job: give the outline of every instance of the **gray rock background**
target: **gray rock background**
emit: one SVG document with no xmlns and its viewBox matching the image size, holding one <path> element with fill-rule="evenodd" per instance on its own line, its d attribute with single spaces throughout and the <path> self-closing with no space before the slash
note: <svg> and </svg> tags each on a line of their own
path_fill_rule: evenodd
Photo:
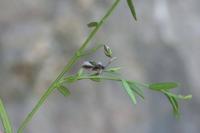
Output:
<svg viewBox="0 0 200 133">
<path fill-rule="evenodd" d="M 176 81 L 181 83 L 182 87 L 176 92 L 186 94 L 191 93 L 194 98 L 190 101 L 181 101 L 181 120 L 176 120 L 172 115 L 170 106 L 165 98 L 158 94 L 148 91 L 145 93 L 146 101 L 139 100 L 139 104 L 133 106 L 119 84 L 110 82 L 105 82 L 102 84 L 95 83 L 88 81 L 82 81 L 70 86 L 71 96 L 66 98 L 62 96 L 57 92 L 53 93 L 28 126 L 25 133 L 134 133 L 200 133 L 200 68 L 200 51 L 200 0 L 150 0 L 146 1 L 134 0 L 136 6 L 138 21 L 134 22 L 124 0 L 99 32 L 91 43 L 92 46 L 96 43 L 107 43 L 111 47 L 118 58 L 117 64 L 123 67 L 122 73 L 129 78 L 145 82 Z M 105 12 L 113 1 L 107 0 L 18 0 L 0 0 L 0 96 L 5 103 L 15 129 L 16 130 L 22 120 L 32 108 L 45 90 L 58 74 L 72 55 L 74 51 L 80 47 L 82 42 L 87 36 L 90 30 L 86 25 L 88 22 L 98 20 Z M 100 52 L 90 58 L 96 58 L 102 53 Z M 74 71 L 78 68 L 81 62 L 80 61 Z"/>
</svg>

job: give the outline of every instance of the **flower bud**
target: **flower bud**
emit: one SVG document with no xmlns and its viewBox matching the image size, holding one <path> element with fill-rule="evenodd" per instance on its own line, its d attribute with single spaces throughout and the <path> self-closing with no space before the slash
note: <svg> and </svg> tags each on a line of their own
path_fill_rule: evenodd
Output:
<svg viewBox="0 0 200 133">
<path fill-rule="evenodd" d="M 112 50 L 106 45 L 104 45 L 104 53 L 106 56 L 111 58 L 112 56 Z"/>
</svg>

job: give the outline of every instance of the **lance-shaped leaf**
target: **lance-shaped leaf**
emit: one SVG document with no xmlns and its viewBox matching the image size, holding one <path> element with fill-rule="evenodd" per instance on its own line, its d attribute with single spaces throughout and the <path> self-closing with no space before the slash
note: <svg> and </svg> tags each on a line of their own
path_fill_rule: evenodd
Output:
<svg viewBox="0 0 200 133">
<path fill-rule="evenodd" d="M 136 104 L 137 103 L 136 98 L 134 93 L 127 82 L 127 81 L 122 79 L 122 83 L 123 87 L 126 91 L 129 96 L 134 104 Z"/>
<path fill-rule="evenodd" d="M 137 20 L 137 18 L 134 5 L 132 1 L 133 0 L 127 0 L 127 3 L 129 7 L 133 17 L 134 17 L 135 20 Z"/>
<path fill-rule="evenodd" d="M 62 96 L 69 96 L 71 94 L 69 90 L 69 89 L 64 86 L 60 85 L 62 86 L 58 86 L 57 88 L 60 93 L 64 95 Z"/>
<path fill-rule="evenodd" d="M 174 114 L 177 116 L 179 116 L 179 106 L 177 101 L 175 97 L 172 97 L 165 93 L 165 95 L 168 99 L 173 109 Z"/>
<path fill-rule="evenodd" d="M 167 90 L 172 89 L 178 87 L 178 84 L 173 82 L 165 82 L 161 83 L 153 83 L 149 85 L 149 88 L 153 90 L 159 91 L 162 90 Z"/>
<path fill-rule="evenodd" d="M 91 22 L 86 25 L 90 28 L 99 26 L 98 25 L 98 22 Z"/>
<path fill-rule="evenodd" d="M 162 90 L 162 92 L 168 95 L 177 99 L 188 100 L 190 100 L 192 97 L 192 95 L 186 95 L 186 96 L 178 94 L 179 95 L 177 95 L 165 90 Z"/>
<path fill-rule="evenodd" d="M 129 85 L 132 90 L 133 91 L 143 99 L 144 99 L 143 91 L 141 90 L 139 86 L 138 86 L 133 82 L 128 82 Z"/>
<path fill-rule="evenodd" d="M 2 101 L 1 100 L 0 98 L 0 118 L 2 122 L 4 128 L 4 132 L 7 133 L 12 133 L 13 132 L 12 127 L 10 123 L 10 121 L 8 117 L 7 113 Z"/>
</svg>

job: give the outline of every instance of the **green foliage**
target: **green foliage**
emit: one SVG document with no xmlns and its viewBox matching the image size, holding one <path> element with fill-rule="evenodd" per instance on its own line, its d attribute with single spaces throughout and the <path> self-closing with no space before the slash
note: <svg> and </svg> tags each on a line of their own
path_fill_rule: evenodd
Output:
<svg viewBox="0 0 200 133">
<path fill-rule="evenodd" d="M 12 127 L 10 121 L 8 117 L 8 115 L 5 108 L 1 99 L 0 100 L 0 118 L 2 122 L 4 128 L 4 132 L 7 133 L 12 133 L 13 132 Z"/>
<path fill-rule="evenodd" d="M 162 92 L 170 96 L 178 99 L 189 100 L 192 98 L 192 95 L 188 95 L 184 96 L 179 94 L 177 95 L 172 93 L 168 91 L 162 90 Z"/>
<path fill-rule="evenodd" d="M 174 114 L 177 116 L 179 115 L 179 106 L 176 98 L 170 96 L 166 94 L 165 95 L 168 99 L 173 109 Z"/>
<path fill-rule="evenodd" d="M 144 93 L 143 95 L 142 87 L 138 86 L 135 82 L 127 82 L 129 86 L 132 90 L 134 93 L 135 91 L 135 95 L 136 94 L 142 98 L 143 100 L 144 98 Z"/>
<path fill-rule="evenodd" d="M 126 80 L 123 80 L 122 78 L 122 83 L 123 87 L 126 91 L 129 96 L 134 104 L 136 104 L 137 103 L 135 95 L 135 93 L 130 87 Z"/>
<path fill-rule="evenodd" d="M 110 68 L 104 69 L 102 73 L 98 75 L 96 74 L 89 74 L 80 69 L 78 73 L 73 76 L 72 75 L 67 77 L 63 79 L 62 83 L 66 82 L 70 84 L 72 79 L 74 83 L 75 82 L 79 80 L 89 79 L 93 81 L 100 82 L 104 80 L 110 80 L 123 83 L 122 84 L 122 86 L 127 93 L 134 105 L 135 104 L 137 103 L 137 99 L 136 96 L 138 96 L 144 99 L 143 89 L 148 89 L 153 90 L 157 92 L 163 93 L 166 96 L 170 103 L 173 109 L 174 114 L 177 116 L 179 116 L 180 111 L 177 99 L 184 100 L 188 100 L 192 98 L 192 95 L 188 95 L 184 96 L 179 94 L 177 95 L 170 92 L 170 90 L 178 87 L 178 84 L 174 82 L 167 82 L 153 83 L 147 84 L 136 82 L 138 81 L 127 80 L 121 77 L 120 73 L 116 75 L 116 71 L 117 72 L 122 68 L 118 67 L 112 67 Z M 80 71 L 81 70 L 81 75 L 80 73 L 79 75 Z M 109 73 L 109 75 L 106 74 Z"/>
<path fill-rule="evenodd" d="M 92 29 L 90 33 L 79 49 L 77 50 L 62 71 L 58 76 L 54 82 L 49 86 L 30 113 L 27 116 L 21 124 L 17 132 L 19 133 L 23 133 L 24 128 L 27 126 L 28 122 L 30 122 L 35 114 L 44 103 L 48 97 L 53 91 L 57 89 L 62 95 L 66 96 L 70 95 L 69 89 L 63 85 L 65 83 L 70 84 L 75 83 L 80 80 L 84 80 L 86 79 L 97 82 L 101 82 L 104 80 L 109 80 L 121 83 L 123 88 L 131 99 L 134 105 L 137 103 L 137 96 L 144 99 L 143 89 L 147 89 L 152 90 L 161 93 L 165 95 L 169 101 L 173 109 L 173 111 L 177 116 L 179 113 L 179 105 L 177 100 L 188 100 L 192 98 L 192 95 L 182 96 L 184 95 L 177 95 L 170 92 L 171 89 L 178 87 L 177 83 L 171 82 L 167 82 L 147 84 L 142 83 L 132 80 L 128 80 L 122 77 L 119 72 L 120 67 L 109 67 L 112 62 L 118 58 L 114 57 L 112 51 L 107 45 L 96 45 L 88 50 L 86 49 L 90 42 L 104 23 L 113 12 L 119 4 L 120 0 L 116 0 L 111 6 L 104 16 L 102 17 L 100 21 L 96 22 L 92 22 L 88 24 L 88 27 Z M 94 53 L 104 46 L 104 54 L 108 57 L 109 61 L 105 65 L 100 62 L 90 61 L 86 61 L 91 64 L 89 71 L 82 68 L 76 73 L 68 76 L 70 70 L 74 67 L 78 60 L 86 56 Z M 6 112 L 2 102 L 0 99 L 0 116 L 6 133 L 12 133 L 12 129 Z M 135 9 L 132 0 L 127 0 L 127 3 L 130 10 L 134 19 L 137 20 Z"/>
<path fill-rule="evenodd" d="M 93 81 L 100 82 L 103 80 L 110 80 L 114 81 L 121 82 L 124 89 L 127 93 L 134 105 L 135 104 L 137 103 L 137 99 L 136 96 L 138 96 L 144 99 L 143 89 L 145 88 L 148 89 L 153 90 L 157 92 L 163 93 L 166 96 L 170 103 L 173 109 L 174 114 L 177 116 L 179 116 L 180 110 L 179 111 L 178 99 L 183 100 L 188 100 L 192 98 L 192 95 L 188 95 L 184 96 L 179 94 L 177 95 L 170 92 L 169 90 L 173 89 L 179 86 L 178 85 L 178 84 L 174 82 L 168 82 L 152 83 L 148 84 L 140 83 L 135 81 L 123 79 L 120 75 L 121 74 L 116 75 L 116 73 L 119 69 L 120 71 L 120 67 L 110 67 L 112 68 L 108 68 L 101 73 L 100 75 L 92 74 L 85 73 L 81 68 L 81 74 L 75 74 L 77 76 L 70 76 L 63 79 L 62 83 L 67 82 L 67 83 L 71 83 L 72 78 L 74 83 L 75 82 L 79 80 L 89 79 Z M 108 75 L 104 73 L 109 73 L 109 75 Z M 80 73 L 80 71 L 78 72 L 79 73 Z"/>
<path fill-rule="evenodd" d="M 132 1 L 133 0 L 127 0 L 127 3 L 131 12 L 134 19 L 137 20 L 137 18 L 134 5 Z"/>
<path fill-rule="evenodd" d="M 69 96 L 70 94 L 70 93 L 69 89 L 62 85 L 61 85 L 57 87 L 58 91 L 62 94 L 64 95 L 62 96 Z"/>
<path fill-rule="evenodd" d="M 178 87 L 178 84 L 173 82 L 167 82 L 163 83 L 153 83 L 149 85 L 149 87 L 150 89 L 158 91 L 163 90 L 167 90 L 172 89 Z"/>
</svg>

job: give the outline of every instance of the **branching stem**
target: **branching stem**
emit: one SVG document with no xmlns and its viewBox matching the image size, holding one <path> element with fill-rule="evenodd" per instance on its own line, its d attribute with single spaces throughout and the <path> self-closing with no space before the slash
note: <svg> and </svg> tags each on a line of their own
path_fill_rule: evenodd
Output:
<svg viewBox="0 0 200 133">
<path fill-rule="evenodd" d="M 32 119 L 35 114 L 43 104 L 51 93 L 52 93 L 55 88 L 64 75 L 65 73 L 69 72 L 72 67 L 81 57 L 80 55 L 84 52 L 85 48 L 87 47 L 89 43 L 92 39 L 103 24 L 105 20 L 109 17 L 117 6 L 119 4 L 120 0 L 115 0 L 115 1 L 110 8 L 99 22 L 97 26 L 92 30 L 88 37 L 82 45 L 73 56 L 69 61 L 67 65 L 65 66 L 63 70 L 53 83 L 50 85 L 46 91 L 42 96 L 35 106 L 32 110 L 24 120 L 20 126 L 17 132 L 18 133 L 22 133 L 24 129 L 27 125 Z"/>
</svg>

